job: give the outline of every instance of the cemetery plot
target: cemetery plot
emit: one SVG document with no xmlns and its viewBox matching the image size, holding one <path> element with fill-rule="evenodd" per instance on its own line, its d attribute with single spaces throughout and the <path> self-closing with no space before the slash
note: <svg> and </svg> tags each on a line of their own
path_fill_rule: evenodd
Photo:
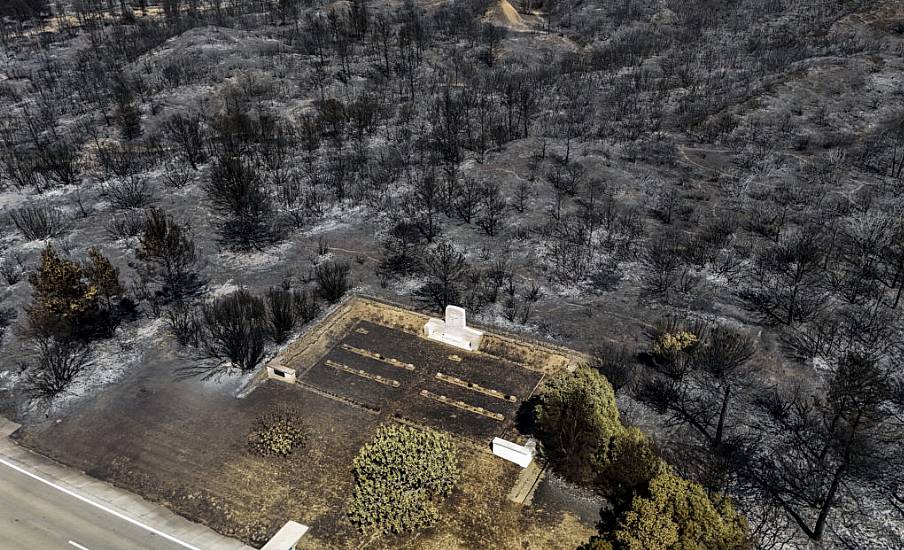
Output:
<svg viewBox="0 0 904 550">
<path fill-rule="evenodd" d="M 345 343 L 341 345 L 341 349 L 345 350 L 365 358 L 370 358 L 395 367 L 407 370 L 412 372 L 416 370 L 415 366 L 411 363 L 404 362 L 392 357 L 388 357 L 378 353 L 363 348 L 359 348 Z"/>
<path fill-rule="evenodd" d="M 462 387 L 446 383 L 440 380 L 434 378 L 425 380 L 421 389 L 428 391 L 434 394 L 445 396 L 454 401 L 460 401 L 477 408 L 479 408 L 490 413 L 501 415 L 500 421 L 505 418 L 512 417 L 517 410 L 518 405 L 514 403 L 500 400 L 486 395 L 471 391 Z"/>
<path fill-rule="evenodd" d="M 325 358 L 299 378 L 301 383 L 365 406 L 383 410 L 400 397 L 401 393 L 399 387 L 391 382 L 401 385 L 400 380 L 388 378 L 381 373 L 375 373 L 360 364 L 337 361 Z"/>
<path fill-rule="evenodd" d="M 506 394 L 524 398 L 530 395 L 542 376 L 539 372 L 531 371 L 516 364 L 494 356 L 480 353 L 472 353 L 440 344 L 409 333 L 361 320 L 356 328 L 364 328 L 368 333 L 363 334 L 354 330 L 349 333 L 342 343 L 349 345 L 367 349 L 375 353 L 406 363 L 414 364 L 417 369 L 432 373 L 441 372 Z M 456 355 L 458 360 L 449 359 Z"/>
<path fill-rule="evenodd" d="M 543 375 L 513 363 L 487 354 L 466 352 L 401 330 L 362 320 L 351 326 L 314 366 L 299 378 L 300 383 L 344 401 L 377 409 L 383 414 L 407 418 L 472 439 L 485 439 L 500 434 L 512 420 L 522 400 L 528 398 Z"/>
<path fill-rule="evenodd" d="M 436 369 L 444 374 L 457 377 L 471 383 L 522 399 L 526 398 L 531 394 L 542 377 L 541 373 L 525 369 L 513 363 L 487 355 L 466 354 L 461 354 L 461 362 L 446 360 Z"/>
<path fill-rule="evenodd" d="M 395 364 L 385 360 L 363 355 L 357 352 L 364 350 L 341 344 L 332 349 L 329 353 L 329 358 L 333 360 L 365 369 L 372 373 L 402 381 L 411 380 L 414 376 L 416 369 L 413 365 L 405 364 Z"/>
<path fill-rule="evenodd" d="M 372 374 L 362 369 L 355 369 L 344 364 L 327 359 L 324 364 L 332 368 L 386 385 L 397 389 L 401 384 L 396 380 L 384 377 L 376 374 Z"/>
<path fill-rule="evenodd" d="M 501 431 L 502 422 L 494 419 L 438 401 L 435 396 L 418 394 L 412 397 L 405 408 L 404 414 L 399 413 L 399 415 L 417 422 L 462 436 L 484 442 L 489 440 Z"/>
<path fill-rule="evenodd" d="M 437 371 L 435 378 L 441 381 L 461 387 L 492 397 L 514 403 L 518 401 L 516 396 L 504 393 L 490 388 L 486 388 L 477 384 L 443 373 Z"/>
</svg>

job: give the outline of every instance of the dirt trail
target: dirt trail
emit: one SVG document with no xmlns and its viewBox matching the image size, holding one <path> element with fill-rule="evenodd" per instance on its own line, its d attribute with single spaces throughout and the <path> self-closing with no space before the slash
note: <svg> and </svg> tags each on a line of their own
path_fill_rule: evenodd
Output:
<svg viewBox="0 0 904 550">
<path fill-rule="evenodd" d="M 499 5 L 502 13 L 509 24 L 515 27 L 525 27 L 526 25 L 523 19 L 514 7 L 506 0 L 500 0 Z"/>
</svg>

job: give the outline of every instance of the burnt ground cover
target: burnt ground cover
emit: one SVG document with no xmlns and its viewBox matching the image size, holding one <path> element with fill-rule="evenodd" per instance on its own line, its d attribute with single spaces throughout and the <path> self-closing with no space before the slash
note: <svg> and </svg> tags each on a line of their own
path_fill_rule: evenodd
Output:
<svg viewBox="0 0 904 550">
<path fill-rule="evenodd" d="M 623 419 L 649 433 L 681 474 L 730 495 L 753 524 L 754 543 L 768 550 L 780 539 L 790 548 L 904 547 L 900 436 L 872 440 L 893 443 L 879 461 L 843 465 L 839 495 L 826 495 L 835 471 L 821 463 L 775 463 L 814 439 L 763 416 L 763 397 L 795 393 L 803 400 L 837 401 L 828 388 L 847 352 L 865 352 L 879 363 L 889 388 L 904 388 L 904 216 L 904 4 L 898 0 L 598 0 L 314 0 L 226 1 L 218 0 L 0 1 L 0 412 L 26 425 L 74 418 L 116 400 L 124 411 L 158 400 L 163 408 L 189 390 L 169 387 L 174 370 L 198 365 L 166 330 L 165 315 L 186 304 L 167 299 L 157 265 L 141 242 L 149 209 L 156 208 L 184 231 L 195 253 L 189 269 L 203 285 L 184 299 L 197 309 L 242 288 L 259 296 L 282 286 L 310 292 L 318 268 L 348 264 L 348 285 L 360 292 L 440 315 L 430 291 L 439 279 L 478 324 L 605 356 L 623 346 L 631 356 L 632 378 L 618 396 Z M 643 361 L 651 328 L 667 318 L 732 327 L 756 340 L 756 352 L 742 387 L 733 387 L 725 434 L 751 444 L 743 464 L 725 473 L 705 434 L 657 408 L 641 390 L 661 376 Z M 33 397 L 30 377 L 43 368 L 28 329 L 34 275 L 49 244 L 64 258 L 84 263 L 93 247 L 113 264 L 134 311 L 109 336 L 90 342 L 91 362 L 52 400 Z M 394 392 L 338 372 L 319 372 L 322 396 L 344 394 L 383 410 Z M 256 213 L 244 236 L 222 200 L 224 174 L 242 174 Z M 411 421 L 451 423 L 469 417 L 418 397 L 411 401 Z M 721 389 L 696 379 L 680 384 L 693 404 L 706 403 Z M 484 350 L 526 365 L 525 350 L 487 339 Z M 904 390 L 883 403 L 900 435 Z M 464 269 L 438 269 L 440 245 L 450 245 Z M 806 527 L 827 511 L 828 528 L 817 543 Z M 105 447 L 136 436 L 102 427 Z M 218 398 L 231 399 L 230 390 L 200 385 Z M 808 493 L 792 504 L 780 495 L 787 490 Z M 88 440 L 98 439 L 89 423 L 79 429 Z M 804 479 L 808 487 L 771 487 Z M 774 474 L 750 480 L 751 470 Z"/>
<path fill-rule="evenodd" d="M 354 548 L 364 542 L 345 517 L 345 505 L 353 484 L 350 463 L 382 422 L 403 422 L 445 430 L 457 437 L 463 480 L 446 502 L 438 525 L 417 535 L 368 542 L 384 548 L 510 548 L 526 544 L 531 548 L 555 548 L 562 539 L 576 546 L 593 531 L 594 518 L 577 516 L 567 494 L 526 508 L 505 498 L 516 482 L 520 469 L 491 455 L 488 440 L 512 428 L 513 417 L 522 400 L 528 398 L 544 375 L 501 357 L 484 353 L 466 353 L 420 337 L 411 331 L 427 317 L 354 297 L 325 317 L 294 345 L 310 346 L 314 353 L 294 355 L 300 383 L 293 385 L 267 379 L 229 376 L 207 380 L 179 377 L 177 366 L 186 359 L 169 353 L 151 367 L 133 372 L 105 391 L 101 399 L 76 401 L 63 419 L 30 425 L 16 434 L 20 444 L 167 506 L 186 517 L 258 547 L 289 519 L 311 526 L 304 548 Z M 278 405 L 291 405 L 302 409 L 309 438 L 305 448 L 285 460 L 257 456 L 247 450 L 246 437 L 256 417 Z M 436 380 L 437 371 L 517 396 L 515 403 Z M 422 389 L 505 415 L 502 422 L 419 395 Z M 399 389 L 325 365 L 327 360 L 400 382 Z M 498 350 L 515 351 L 513 342 L 488 334 Z M 414 371 L 388 363 L 389 359 L 416 366 Z M 361 355 L 361 350 L 380 355 L 384 360 Z M 522 350 L 518 357 L 530 357 L 530 350 Z"/>
<path fill-rule="evenodd" d="M 21 443 L 102 480 L 106 480 L 164 504 L 191 520 L 202 522 L 220 532 L 256 545 L 264 542 L 288 519 L 305 522 L 315 530 L 341 538 L 350 527 L 342 523 L 344 501 L 351 489 L 350 462 L 379 421 L 374 415 L 306 390 L 301 387 L 275 383 L 262 384 L 244 399 L 234 399 L 228 390 L 198 381 L 159 382 L 172 377 L 148 377 L 146 373 L 72 412 L 64 421 L 38 425 L 20 434 Z M 308 445 L 296 456 L 284 461 L 256 456 L 246 450 L 246 438 L 254 418 L 278 404 L 302 407 L 309 436 Z"/>
</svg>

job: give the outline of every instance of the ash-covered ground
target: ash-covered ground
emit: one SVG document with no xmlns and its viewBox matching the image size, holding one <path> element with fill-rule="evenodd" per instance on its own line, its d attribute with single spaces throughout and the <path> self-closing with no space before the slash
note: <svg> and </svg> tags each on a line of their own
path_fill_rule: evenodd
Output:
<svg viewBox="0 0 904 550">
<path fill-rule="evenodd" d="M 654 436 L 661 451 L 682 474 L 732 496 L 750 521 L 754 542 L 764 548 L 805 548 L 817 537 L 825 548 L 900 548 L 904 543 L 901 446 L 904 256 L 904 10 L 899 2 L 843 0 L 721 2 L 680 0 L 580 1 L 191 1 L 54 2 L 28 1 L 1 8 L 0 87 L 0 412 L 29 425 L 49 423 L 123 394 L 137 411 L 146 392 L 207 392 L 226 403 L 248 374 L 346 291 L 375 295 L 438 315 L 448 302 L 464 306 L 478 324 L 587 351 L 618 388 L 622 416 Z M 649 362 L 650 333 L 670 319 L 671 325 L 728 327 L 755 341 L 755 352 L 743 376 L 730 382 L 703 372 L 664 374 Z M 237 362 L 212 332 L 215 305 L 245 290 L 240 305 L 249 318 L 272 316 L 280 303 L 302 314 Z M 851 419 L 854 404 L 874 403 L 869 422 L 842 432 L 830 418 Z M 62 272 L 64 310 L 38 288 Z M 116 269 L 115 286 L 92 259 L 91 249 Z M 821 421 L 787 414 L 810 406 L 821 410 Z M 722 435 L 743 450 L 725 458 Z M 844 381 L 853 357 L 866 366 Z M 666 395 L 642 391 L 657 383 L 674 391 Z M 716 418 L 721 418 L 720 444 L 713 446 Z M 505 546 L 507 538 L 471 543 Z M 823 532 L 813 531 L 825 511 Z"/>
</svg>

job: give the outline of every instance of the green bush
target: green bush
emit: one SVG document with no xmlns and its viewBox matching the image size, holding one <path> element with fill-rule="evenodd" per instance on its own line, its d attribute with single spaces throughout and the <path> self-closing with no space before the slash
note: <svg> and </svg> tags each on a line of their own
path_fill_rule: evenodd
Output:
<svg viewBox="0 0 904 550">
<path fill-rule="evenodd" d="M 348 509 L 348 518 L 362 532 L 375 534 L 408 532 L 432 525 L 438 517 L 436 503 L 449 494 L 459 477 L 456 448 L 450 436 L 432 431 L 424 431 L 408 427 L 391 425 L 381 427 L 372 441 L 361 449 L 353 464 L 353 470 L 356 482 Z"/>
<path fill-rule="evenodd" d="M 69 339 L 87 340 L 99 336 L 110 336 L 120 320 L 122 297 L 125 291 L 120 283 L 118 271 L 96 248 L 89 249 L 87 262 L 78 262 L 59 256 L 53 246 L 49 245 L 43 250 L 39 267 L 29 278 L 33 292 L 33 302 L 27 309 L 29 320 L 29 328 L 32 334 Z"/>
<path fill-rule="evenodd" d="M 717 494 L 711 495 L 700 485 L 677 476 L 660 457 L 652 441 L 638 429 L 621 425 L 612 386 L 597 371 L 584 367 L 554 376 L 545 383 L 535 410 L 537 430 L 546 455 L 559 472 L 572 481 L 587 484 L 591 482 L 612 503 L 612 508 L 601 510 L 600 534 L 591 538 L 580 550 L 740 550 L 748 547 L 748 526 L 745 518 L 736 511 L 730 499 Z M 665 355 L 683 352 L 695 343 L 685 334 L 675 338 L 671 332 L 663 339 Z"/>
<path fill-rule="evenodd" d="M 622 430 L 614 392 L 607 380 L 593 369 L 583 367 L 571 372 L 564 372 L 549 379 L 540 393 L 539 402 L 535 410 L 539 436 L 543 444 L 544 452 L 559 472 L 572 481 L 584 483 L 592 481 L 594 474 L 594 465 L 601 447 L 607 444 L 610 438 Z"/>
<path fill-rule="evenodd" d="M 615 550 L 632 550 L 636 549 L 653 550 L 739 550 L 748 548 L 748 528 L 746 519 L 736 511 L 730 499 L 717 495 L 708 495 L 701 485 L 684 479 L 665 469 L 650 481 L 647 494 L 635 497 L 630 511 L 626 513 L 615 530 L 602 536 L 603 540 L 609 541 Z"/>
<path fill-rule="evenodd" d="M 647 333 L 651 341 L 649 353 L 651 358 L 655 363 L 664 367 L 679 365 L 699 348 L 701 341 L 701 337 L 706 333 L 706 326 L 700 322 L 672 317 L 659 320 Z"/>
<path fill-rule="evenodd" d="M 618 433 L 602 448 L 596 464 L 596 486 L 612 503 L 615 511 L 619 513 L 629 506 L 634 495 L 647 488 L 650 481 L 667 467 L 660 457 L 652 441 L 636 427 L 629 427 Z"/>
<path fill-rule="evenodd" d="M 307 436 L 303 421 L 299 410 L 293 407 L 278 407 L 257 418 L 251 431 L 248 436 L 248 446 L 250 451 L 263 456 L 269 456 L 286 457 L 301 448 L 305 443 Z"/>
<path fill-rule="evenodd" d="M 699 337 L 695 333 L 685 330 L 681 330 L 673 332 L 660 332 L 654 339 L 651 345 L 651 353 L 654 358 L 660 361 L 665 361 L 670 360 L 682 352 L 686 352 L 693 349 L 699 342 Z"/>
</svg>

